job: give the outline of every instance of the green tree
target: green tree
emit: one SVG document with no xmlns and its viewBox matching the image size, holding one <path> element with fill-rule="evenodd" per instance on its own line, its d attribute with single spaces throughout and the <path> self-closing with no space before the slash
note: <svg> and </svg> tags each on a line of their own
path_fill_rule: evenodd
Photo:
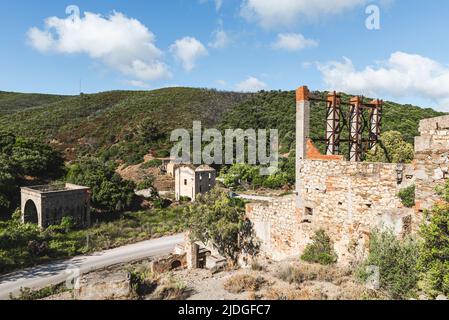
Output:
<svg viewBox="0 0 449 320">
<path fill-rule="evenodd" d="M 412 144 L 406 142 L 403 138 L 401 133 L 396 131 L 388 131 L 383 134 L 381 138 L 381 143 L 372 150 L 368 152 L 365 160 L 369 162 L 396 163 L 409 163 L 413 160 L 414 156 L 414 149 Z"/>
<path fill-rule="evenodd" d="M 197 201 L 191 206 L 185 208 L 186 225 L 188 229 L 189 227 L 191 240 L 213 245 L 219 252 L 219 253 L 233 262 L 237 261 L 239 254 L 243 252 L 252 256 L 256 255 L 259 249 L 259 245 L 255 238 L 252 224 L 245 216 L 244 203 L 238 199 L 232 199 L 224 192 L 215 189 L 204 195 L 198 196 Z"/>
<path fill-rule="evenodd" d="M 372 275 L 367 268 L 372 266 L 377 267 L 379 271 L 379 280 L 380 288 L 388 292 L 393 299 L 404 299 L 410 296 L 416 288 L 419 277 L 419 273 L 417 268 L 419 252 L 419 243 L 410 238 L 400 241 L 391 230 L 383 231 L 376 230 L 371 234 L 369 249 L 369 254 L 359 270 L 359 276 L 363 281 Z"/>
<path fill-rule="evenodd" d="M 93 157 L 85 157 L 70 166 L 67 178 L 67 182 L 90 187 L 92 192 L 92 204 L 96 209 L 113 212 L 119 212 L 128 209 L 132 205 L 135 198 L 134 190 L 136 185 L 133 182 L 124 180 L 116 173 L 113 165 L 109 163 L 105 163 L 98 159 Z"/>
<path fill-rule="evenodd" d="M 9 161 L 0 153 L 0 212 L 4 210 L 9 209 L 11 204 L 10 199 L 11 194 L 15 191 L 15 187 L 17 178 L 11 166 Z"/>
<path fill-rule="evenodd" d="M 419 268 L 423 273 L 421 284 L 422 289 L 428 294 L 434 297 L 441 293 L 445 295 L 449 295 L 449 203 L 442 203 L 435 206 L 427 216 L 428 221 L 422 224 L 420 233 L 424 241 L 423 241 L 420 252 Z M 444 196 L 448 197 L 447 191 Z"/>
</svg>

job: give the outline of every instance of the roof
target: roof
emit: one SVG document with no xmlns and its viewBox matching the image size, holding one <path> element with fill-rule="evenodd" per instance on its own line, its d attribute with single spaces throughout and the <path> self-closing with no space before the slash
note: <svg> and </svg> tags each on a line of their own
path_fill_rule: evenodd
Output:
<svg viewBox="0 0 449 320">
<path fill-rule="evenodd" d="M 176 166 L 176 170 L 182 168 L 188 168 L 196 172 L 214 172 L 217 171 L 213 168 L 207 165 L 203 165 L 197 166 L 190 164 L 180 164 Z"/>
<path fill-rule="evenodd" d="M 86 191 L 90 188 L 67 183 L 65 184 L 43 185 L 35 186 L 23 187 L 20 189 L 31 191 L 37 193 L 47 193 L 66 192 L 78 190 L 82 190 Z"/>
<path fill-rule="evenodd" d="M 201 165 L 199 166 L 195 169 L 196 172 L 211 171 L 217 171 L 211 167 L 207 165 Z"/>
</svg>

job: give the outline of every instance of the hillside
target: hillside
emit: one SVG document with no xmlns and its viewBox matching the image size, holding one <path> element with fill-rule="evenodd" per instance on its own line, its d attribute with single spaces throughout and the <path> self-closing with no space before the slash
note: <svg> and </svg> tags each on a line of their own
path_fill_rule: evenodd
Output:
<svg viewBox="0 0 449 320">
<path fill-rule="evenodd" d="M 104 159 L 120 159 L 130 164 L 140 163 L 143 157 L 150 149 L 162 151 L 161 155 L 165 155 L 170 146 L 167 141 L 172 130 L 178 128 L 191 128 L 194 120 L 202 121 L 204 127 L 217 126 L 221 128 L 279 128 L 283 152 L 287 152 L 294 146 L 295 110 L 295 91 L 276 91 L 247 94 L 188 88 L 167 88 L 151 91 L 118 91 L 76 96 L 60 96 L 7 93 L 0 92 L 0 126 L 4 129 L 13 131 L 18 135 L 37 137 L 51 143 L 58 149 L 65 152 L 66 158 L 70 160 L 82 154 L 91 153 L 102 155 Z M 421 119 L 443 115 L 431 109 L 424 109 L 414 106 L 386 102 L 384 112 L 383 131 L 396 130 L 401 132 L 407 141 L 413 142 L 413 137 L 418 134 L 418 123 Z M 311 119 L 312 138 L 322 138 L 325 131 L 325 107 L 321 103 L 313 107 Z M 343 100 L 347 100 L 348 96 L 343 95 Z M 324 96 L 325 93 L 315 92 Z"/>
<path fill-rule="evenodd" d="M 70 97 L 64 96 L 51 95 L 39 94 L 26 94 L 20 93 L 4 92 L 0 91 L 0 116 L 11 114 L 18 111 L 22 111 L 29 108 L 37 107 L 45 105 L 56 102 L 61 102 Z"/>
<path fill-rule="evenodd" d="M 38 137 L 50 142 L 57 148 L 65 152 L 67 158 L 72 159 L 81 154 L 87 153 L 104 154 L 108 158 L 121 158 L 125 157 L 127 162 L 136 163 L 148 152 L 148 147 L 158 147 L 159 141 L 165 141 L 173 129 L 180 128 L 192 128 L 192 121 L 199 120 L 206 126 L 212 126 L 219 122 L 223 113 L 235 107 L 251 95 L 246 94 L 219 92 L 211 90 L 184 88 L 168 88 L 152 91 L 119 91 L 99 93 L 66 98 L 39 105 L 33 108 L 12 108 L 11 112 L 0 117 L 0 126 L 5 129 L 13 131 L 20 135 Z M 20 101 L 22 96 L 18 95 L 15 100 Z"/>
</svg>

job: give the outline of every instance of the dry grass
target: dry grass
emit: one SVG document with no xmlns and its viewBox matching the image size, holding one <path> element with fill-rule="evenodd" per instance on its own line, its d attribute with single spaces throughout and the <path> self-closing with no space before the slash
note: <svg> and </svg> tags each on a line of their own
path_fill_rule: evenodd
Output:
<svg viewBox="0 0 449 320">
<path fill-rule="evenodd" d="M 295 283 L 300 284 L 307 281 L 324 281 L 333 283 L 338 285 L 345 281 L 351 274 L 351 272 L 347 270 L 338 268 L 334 266 L 324 266 L 316 264 L 309 264 L 304 263 L 297 265 L 290 265 L 282 267 L 280 271 L 276 275 L 278 278 L 291 284 Z"/>
<path fill-rule="evenodd" d="M 255 276 L 248 274 L 238 274 L 230 278 L 225 282 L 224 287 L 227 291 L 231 293 L 236 294 L 244 292 L 255 292 L 257 291 L 268 282 L 263 277 L 259 276 Z"/>
<path fill-rule="evenodd" d="M 187 288 L 186 284 L 172 277 L 169 277 L 161 280 L 153 294 L 151 296 L 152 300 L 184 300 L 188 298 L 192 292 Z"/>
</svg>

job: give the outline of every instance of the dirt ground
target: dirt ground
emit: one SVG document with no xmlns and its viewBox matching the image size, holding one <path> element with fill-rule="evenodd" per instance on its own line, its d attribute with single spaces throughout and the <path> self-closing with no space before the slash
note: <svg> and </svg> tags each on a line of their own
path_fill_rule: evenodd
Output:
<svg viewBox="0 0 449 320">
<path fill-rule="evenodd" d="M 143 164 L 137 164 L 139 165 L 125 166 L 120 166 L 117 170 L 117 172 L 123 179 L 132 181 L 136 183 L 141 182 L 145 175 L 150 175 L 155 178 L 154 185 L 158 191 L 174 191 L 175 187 L 175 182 L 174 178 L 160 172 L 159 168 L 152 168 L 144 169 L 142 168 Z"/>
<path fill-rule="evenodd" d="M 359 283 L 349 271 L 332 266 L 323 266 L 304 263 L 294 260 L 288 260 L 280 262 L 272 262 L 266 261 L 258 263 L 257 270 L 245 269 L 226 271 L 214 274 L 207 270 L 182 270 L 173 272 L 173 276 L 184 282 L 191 291 L 190 300 L 313 300 L 350 300 L 365 299 L 372 294 L 363 284 Z M 234 283 L 238 290 L 243 292 L 231 292 L 227 286 L 228 282 Z M 289 270 L 295 270 L 292 279 L 284 280 L 282 274 L 291 276 Z M 261 285 L 251 286 L 251 279 L 256 279 Z M 250 282 L 250 286 L 246 287 L 243 279 Z"/>
<path fill-rule="evenodd" d="M 217 300 L 349 300 L 372 299 L 381 297 L 380 293 L 368 290 L 365 285 L 357 281 L 350 271 L 334 266 L 324 266 L 304 263 L 297 260 L 287 260 L 280 262 L 273 262 L 268 260 L 259 261 L 249 269 L 227 270 L 215 273 L 205 269 L 189 270 L 184 269 L 171 271 L 157 276 L 151 274 L 151 291 L 139 297 L 132 295 L 126 297 L 114 294 L 115 287 L 104 290 L 97 296 L 87 293 L 90 299 L 106 299 L 111 300 L 120 296 L 120 300 L 127 299 L 137 299 L 152 300 L 156 299 Z M 127 281 L 126 272 L 133 271 L 145 272 L 149 270 L 150 260 L 137 263 L 122 265 L 91 273 L 85 276 L 89 281 L 91 286 L 95 287 L 97 281 L 103 285 L 109 282 L 107 278 L 114 279 L 122 277 L 124 282 Z M 70 300 L 76 298 L 68 292 L 47 298 L 51 300 Z M 124 287 L 118 284 L 119 289 Z M 108 296 L 102 296 L 106 292 Z M 168 288 L 167 283 L 171 283 Z"/>
</svg>

